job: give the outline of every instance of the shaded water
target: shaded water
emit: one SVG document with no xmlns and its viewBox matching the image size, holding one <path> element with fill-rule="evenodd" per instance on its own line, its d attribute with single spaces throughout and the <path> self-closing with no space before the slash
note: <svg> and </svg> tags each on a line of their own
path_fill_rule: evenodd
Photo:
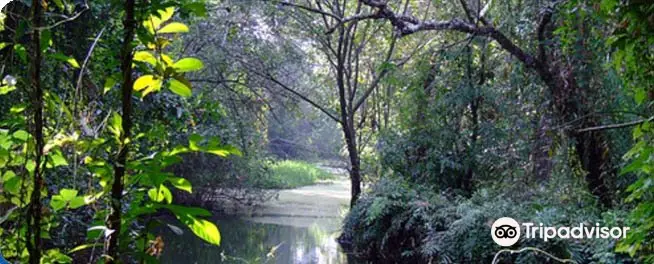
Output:
<svg viewBox="0 0 654 264">
<path fill-rule="evenodd" d="M 161 263 L 268 263 L 291 264 L 341 264 L 348 263 L 345 254 L 341 252 L 335 239 L 340 232 L 340 224 L 348 207 L 350 190 L 347 177 L 341 176 L 332 181 L 294 189 L 280 191 L 277 199 L 266 202 L 251 216 L 226 219 L 213 219 L 219 228 L 222 236 L 221 247 L 210 245 L 195 237 L 192 232 L 186 231 L 181 235 L 177 235 L 168 229 L 162 230 L 165 246 L 161 259 Z M 339 175 L 343 172 L 333 171 Z"/>
<path fill-rule="evenodd" d="M 271 224 L 258 223 L 241 219 L 220 219 L 212 221 L 218 224 L 222 237 L 222 242 L 220 247 L 210 245 L 197 238 L 189 231 L 185 231 L 183 235 L 178 235 L 169 230 L 164 231 L 163 236 L 165 243 L 165 249 L 160 259 L 162 263 L 282 263 L 286 264 L 293 263 L 309 263 L 342 264 L 347 263 L 346 256 L 340 249 L 335 239 L 337 232 L 328 231 L 322 228 L 318 224 L 307 227 L 299 227 Z"/>
</svg>

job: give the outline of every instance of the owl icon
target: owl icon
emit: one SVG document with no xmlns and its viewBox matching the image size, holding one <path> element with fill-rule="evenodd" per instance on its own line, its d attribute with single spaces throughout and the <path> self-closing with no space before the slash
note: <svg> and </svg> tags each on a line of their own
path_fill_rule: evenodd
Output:
<svg viewBox="0 0 654 264">
<path fill-rule="evenodd" d="M 494 242 L 503 247 L 508 247 L 513 245 L 519 241 L 521 232 L 520 228 L 520 224 L 514 219 L 507 217 L 503 217 L 498 219 L 493 223 L 491 227 L 490 234 Z"/>
<path fill-rule="evenodd" d="M 514 238 L 517 234 L 516 229 L 517 227 L 509 225 L 502 225 L 497 227 L 496 227 L 494 233 L 495 231 L 495 236 L 499 238 L 510 238 L 508 239 Z"/>
</svg>

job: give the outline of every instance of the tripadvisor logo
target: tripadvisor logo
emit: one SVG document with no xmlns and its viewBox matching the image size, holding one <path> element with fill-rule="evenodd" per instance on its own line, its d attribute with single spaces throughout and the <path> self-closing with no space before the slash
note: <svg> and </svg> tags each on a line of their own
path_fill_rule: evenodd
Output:
<svg viewBox="0 0 654 264">
<path fill-rule="evenodd" d="M 626 238 L 629 227 L 610 227 L 600 226 L 599 222 L 592 226 L 587 226 L 582 223 L 574 227 L 560 226 L 562 227 L 544 226 L 542 222 L 537 225 L 534 223 L 526 222 L 522 224 L 525 238 L 529 239 L 536 238 L 541 239 L 546 242 L 551 239 L 557 238 L 564 239 L 587 239 L 591 238 L 612 239 L 622 239 Z M 508 247 L 514 245 L 520 239 L 521 231 L 520 224 L 514 219 L 507 217 L 503 217 L 496 220 L 491 227 L 491 237 L 499 246 Z"/>
<path fill-rule="evenodd" d="M 10 1 L 13 1 L 11 0 L 0 0 L 0 9 L 4 8 Z"/>
</svg>

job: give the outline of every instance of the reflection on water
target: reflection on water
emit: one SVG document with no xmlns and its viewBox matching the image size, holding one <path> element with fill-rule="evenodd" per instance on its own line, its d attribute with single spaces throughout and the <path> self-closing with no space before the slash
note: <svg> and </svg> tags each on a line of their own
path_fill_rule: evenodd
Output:
<svg viewBox="0 0 654 264">
<path fill-rule="evenodd" d="M 260 263 L 307 264 L 311 263 L 322 264 L 340 264 L 347 263 L 346 255 L 341 252 L 335 238 L 337 234 L 330 231 L 326 231 L 317 225 L 313 225 L 309 228 L 257 223 L 239 219 L 222 219 L 213 221 L 218 225 L 223 239 L 220 247 L 210 245 L 200 240 L 187 230 L 181 235 L 177 235 L 169 230 L 162 230 L 165 243 L 164 251 L 160 259 L 162 263 Z"/>
</svg>

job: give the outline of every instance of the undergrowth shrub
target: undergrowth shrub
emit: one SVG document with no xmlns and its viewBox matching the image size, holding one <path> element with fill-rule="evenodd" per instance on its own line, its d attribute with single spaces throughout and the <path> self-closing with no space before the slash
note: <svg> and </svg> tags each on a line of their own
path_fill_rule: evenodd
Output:
<svg viewBox="0 0 654 264">
<path fill-rule="evenodd" d="M 328 180 L 333 178 L 333 175 L 325 170 L 320 168 L 316 165 L 302 161 L 292 160 L 283 160 L 285 161 L 271 162 L 269 166 L 270 176 L 258 180 L 255 185 L 262 188 L 273 189 L 281 189 L 294 188 L 313 184 L 321 180 Z"/>
<path fill-rule="evenodd" d="M 514 218 L 519 222 L 542 223 L 547 226 L 575 226 L 581 223 L 590 226 L 596 223 L 607 226 L 624 226 L 624 212 L 618 210 L 602 213 L 597 208 L 591 195 L 581 190 L 570 190 L 565 193 L 554 193 L 555 185 L 529 189 L 533 186 L 498 186 L 478 190 L 469 198 L 453 197 L 433 192 L 421 186 L 414 186 L 400 179 L 383 179 L 364 195 L 345 219 L 342 234 L 339 241 L 343 247 L 357 257 L 377 263 L 490 263 L 495 255 L 501 248 L 492 241 L 490 228 L 495 219 L 506 216 Z M 579 263 L 635 263 L 625 255 L 614 253 L 616 241 L 607 239 L 555 239 L 544 242 L 540 239 L 527 239 L 521 235 L 521 240 L 511 248 L 517 249 L 529 246 L 539 248 L 560 258 L 572 259 Z M 529 252 L 520 254 L 501 255 L 500 263 L 551 263 L 545 256 Z"/>
</svg>

